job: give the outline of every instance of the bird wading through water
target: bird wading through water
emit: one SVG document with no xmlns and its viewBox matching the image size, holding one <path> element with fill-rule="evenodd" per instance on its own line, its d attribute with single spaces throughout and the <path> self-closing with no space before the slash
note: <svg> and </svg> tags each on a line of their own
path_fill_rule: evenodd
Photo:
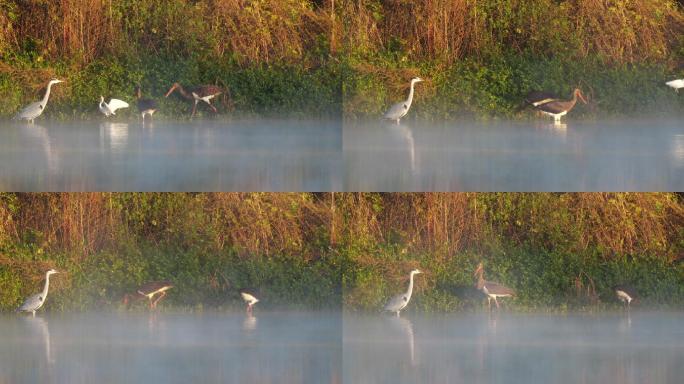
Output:
<svg viewBox="0 0 684 384">
<path fill-rule="evenodd" d="M 562 116 L 566 115 L 569 111 L 573 109 L 578 99 L 580 99 L 585 105 L 587 102 L 579 88 L 578 88 L 573 91 L 572 98 L 568 100 L 559 99 L 549 92 L 543 92 L 535 91 L 528 94 L 525 101 L 543 113 L 553 117 L 555 122 L 559 123 Z"/>
<path fill-rule="evenodd" d="M 198 102 L 203 101 L 211 108 L 214 113 L 218 113 L 217 109 L 210 103 L 212 99 L 224 93 L 223 89 L 214 85 L 202 85 L 188 88 L 188 91 L 180 83 L 174 83 L 165 95 L 165 97 L 169 97 L 176 89 L 185 99 L 194 101 L 192 110 L 191 117 L 195 115 Z"/>
<path fill-rule="evenodd" d="M 123 304 L 127 306 L 129 305 L 131 300 L 139 300 L 147 298 L 149 302 L 150 309 L 156 308 L 158 302 L 166 296 L 166 291 L 174 287 L 173 283 L 169 281 L 155 281 L 144 284 L 137 289 L 135 294 L 126 294 L 123 300 Z M 156 295 L 158 297 L 154 299 Z"/>
<path fill-rule="evenodd" d="M 407 100 L 395 104 L 391 106 L 387 112 L 383 115 L 383 119 L 396 121 L 397 124 L 399 124 L 400 120 L 407 114 L 411 106 L 414 94 L 414 88 L 416 83 L 425 81 L 419 77 L 416 77 L 411 80 L 410 85 L 410 91 Z"/>
<path fill-rule="evenodd" d="M 680 88 L 684 88 L 684 79 L 677 79 L 670 81 L 666 82 L 666 86 L 667 85 L 672 88 L 678 93 Z"/>
<path fill-rule="evenodd" d="M 62 80 L 56 79 L 52 79 L 47 86 L 46 92 L 42 100 L 32 103 L 23 108 L 15 117 L 15 119 L 23 120 L 27 120 L 28 122 L 33 123 L 35 118 L 36 118 L 42 114 L 47 104 L 50 94 L 52 85 L 63 82 Z"/>
<path fill-rule="evenodd" d="M 109 103 L 105 103 L 103 95 L 100 98 L 100 102 L 98 106 L 100 111 L 107 117 L 114 115 L 117 109 L 128 108 L 129 104 L 121 100 L 117 99 L 110 99 Z"/>
<path fill-rule="evenodd" d="M 629 286 L 622 285 L 614 287 L 614 291 L 618 300 L 620 300 L 627 309 L 628 310 L 630 309 L 630 305 L 632 301 L 636 299 L 637 295 L 636 294 L 636 290 Z"/>
<path fill-rule="evenodd" d="M 483 276 L 484 270 L 482 261 L 480 262 L 473 275 L 478 277 L 478 279 L 476 287 L 486 295 L 487 295 L 489 309 L 491 309 L 491 299 L 494 299 L 497 309 L 499 308 L 498 298 L 503 297 L 511 297 L 515 295 L 515 291 L 514 290 L 503 285 L 498 283 L 484 280 Z"/>
<path fill-rule="evenodd" d="M 260 300 L 257 297 L 257 295 L 256 290 L 250 289 L 241 289 L 239 292 L 241 297 L 245 302 L 247 305 L 246 312 L 251 314 L 253 310 L 253 306 Z"/>
<path fill-rule="evenodd" d="M 156 100 L 142 98 L 142 92 L 140 86 L 136 86 L 135 90 L 135 94 L 137 107 L 142 116 L 143 124 L 145 121 L 145 116 L 148 115 L 151 117 L 158 110 L 158 106 Z"/>
<path fill-rule="evenodd" d="M 50 275 L 60 273 L 52 268 L 46 272 L 45 279 L 45 284 L 42 292 L 31 296 L 25 300 L 23 304 L 16 311 L 25 312 L 31 312 L 35 316 L 35 311 L 42 307 L 45 302 L 48 292 Z"/>
<path fill-rule="evenodd" d="M 405 293 L 399 294 L 391 298 L 388 302 L 383 309 L 384 311 L 393 312 L 398 316 L 400 315 L 400 311 L 404 309 L 408 304 L 411 298 L 413 289 L 414 281 L 414 275 L 422 273 L 419 269 L 415 269 L 410 272 L 410 279 L 408 289 Z"/>
</svg>

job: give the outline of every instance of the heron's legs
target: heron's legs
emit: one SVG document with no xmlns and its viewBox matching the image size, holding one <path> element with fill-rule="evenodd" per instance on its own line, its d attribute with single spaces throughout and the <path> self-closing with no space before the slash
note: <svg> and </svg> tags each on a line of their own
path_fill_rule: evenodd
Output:
<svg viewBox="0 0 684 384">
<path fill-rule="evenodd" d="M 488 302 L 488 308 L 490 312 L 491 310 L 491 297 L 489 296 L 487 296 Z"/>
<path fill-rule="evenodd" d="M 164 292 L 161 292 L 161 293 L 157 299 L 153 302 L 153 308 L 157 309 L 156 308 L 157 304 L 166 294 L 165 290 Z"/>
<path fill-rule="evenodd" d="M 494 298 L 497 310 L 500 308 L 499 305 L 497 297 L 495 296 Z"/>
</svg>

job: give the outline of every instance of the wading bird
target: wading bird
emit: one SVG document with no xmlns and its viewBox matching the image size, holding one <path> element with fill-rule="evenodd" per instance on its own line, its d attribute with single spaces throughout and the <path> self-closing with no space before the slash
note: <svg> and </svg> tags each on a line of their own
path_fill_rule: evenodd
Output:
<svg viewBox="0 0 684 384">
<path fill-rule="evenodd" d="M 48 83 L 46 92 L 42 100 L 30 104 L 20 111 L 15 117 L 17 119 L 30 121 L 28 122 L 33 123 L 34 119 L 41 115 L 45 108 L 49 98 L 51 90 L 51 85 L 63 82 L 63 80 L 53 79 Z"/>
<path fill-rule="evenodd" d="M 487 295 L 488 303 L 489 308 L 491 309 L 491 299 L 495 300 L 496 307 L 499 308 L 499 304 L 497 298 L 502 297 L 511 297 L 515 295 L 515 291 L 512 289 L 495 282 L 488 281 L 484 280 L 483 276 L 484 270 L 482 261 L 480 262 L 477 268 L 474 273 L 474 276 L 478 276 L 477 287 L 482 292 Z"/>
<path fill-rule="evenodd" d="M 144 124 L 145 120 L 145 115 L 149 115 L 151 117 L 157 111 L 158 107 L 156 100 L 142 98 L 141 86 L 136 86 L 135 90 L 135 94 L 137 107 L 142 117 Z"/>
<path fill-rule="evenodd" d="M 162 298 L 166 296 L 166 291 L 174 287 L 174 284 L 168 281 L 155 281 L 144 284 L 137 289 L 136 293 L 132 295 L 128 294 L 125 295 L 123 301 L 124 305 L 128 306 L 130 299 L 138 300 L 146 298 L 149 300 L 150 309 L 156 308 L 157 304 Z M 156 299 L 153 298 L 158 295 Z"/>
<path fill-rule="evenodd" d="M 45 302 L 48 293 L 49 285 L 49 281 L 50 275 L 60 273 L 52 268 L 46 272 L 45 283 L 43 291 L 37 294 L 33 295 L 26 299 L 22 305 L 16 311 L 31 312 L 35 316 L 35 311 L 42 307 Z"/>
<path fill-rule="evenodd" d="M 123 108 L 128 108 L 129 104 L 121 100 L 117 99 L 110 99 L 109 103 L 105 103 L 103 95 L 100 97 L 99 110 L 107 117 L 115 114 L 115 110 Z"/>
<path fill-rule="evenodd" d="M 559 123 L 562 116 L 566 115 L 569 111 L 573 109 L 579 97 L 582 102 L 586 104 L 587 102 L 579 88 L 573 90 L 572 99 L 568 100 L 557 99 L 552 93 L 535 91 L 528 94 L 525 101 L 540 111 L 553 117 L 555 122 Z"/>
<path fill-rule="evenodd" d="M 186 99 L 194 101 L 191 117 L 195 115 L 198 102 L 203 101 L 212 109 L 214 113 L 218 113 L 217 109 L 211 104 L 211 100 L 224 92 L 223 88 L 213 85 L 203 85 L 192 87 L 187 90 L 179 83 L 174 83 L 165 95 L 166 98 L 176 90 Z"/>
<path fill-rule="evenodd" d="M 630 308 L 631 301 L 635 300 L 637 296 L 635 291 L 632 287 L 624 285 L 614 287 L 614 290 L 617 297 L 626 307 L 628 311 Z"/>
<path fill-rule="evenodd" d="M 253 309 L 253 306 L 260 300 L 257 298 L 257 294 L 255 290 L 249 289 L 242 289 L 239 291 L 240 295 L 247 305 L 246 312 L 251 314 Z"/>
<path fill-rule="evenodd" d="M 680 88 L 684 88 L 684 79 L 676 79 L 665 83 L 667 85 L 672 88 L 678 93 Z"/>
<path fill-rule="evenodd" d="M 390 107 L 390 109 L 384 114 L 383 119 L 396 121 L 397 124 L 399 124 L 401 118 L 405 116 L 411 106 L 413 98 L 414 92 L 414 87 L 416 83 L 425 81 L 419 77 L 416 77 L 411 80 L 410 85 L 410 90 L 409 95 L 407 100 L 402 102 L 397 103 Z"/>
<path fill-rule="evenodd" d="M 419 269 L 415 269 L 410 272 L 410 280 L 408 289 L 405 293 L 399 294 L 391 298 L 384 308 L 384 311 L 392 312 L 396 313 L 396 317 L 400 315 L 400 311 L 404 309 L 408 304 L 411 298 L 413 289 L 414 281 L 414 275 L 422 273 Z"/>
</svg>

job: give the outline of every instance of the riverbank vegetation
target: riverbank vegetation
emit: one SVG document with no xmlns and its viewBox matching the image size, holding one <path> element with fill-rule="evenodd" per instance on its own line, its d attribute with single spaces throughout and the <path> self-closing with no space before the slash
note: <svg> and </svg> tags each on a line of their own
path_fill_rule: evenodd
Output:
<svg viewBox="0 0 684 384">
<path fill-rule="evenodd" d="M 429 80 L 420 84 L 412 114 L 426 119 L 530 116 L 519 109 L 523 96 L 530 90 L 545 89 L 566 98 L 574 87 L 581 87 L 591 102 L 572 113 L 577 116 L 652 114 L 682 114 L 684 101 L 663 83 L 684 74 L 684 11 L 679 0 L 596 1 L 592 0 L 414 0 L 219 0 L 203 1 L 165 0 L 109 0 L 37 1 L 0 0 L 0 115 L 10 116 L 29 101 L 37 100 L 48 79 L 55 75 L 68 81 L 56 88 L 47 114 L 53 117 L 82 118 L 97 116 L 96 104 L 100 95 L 131 100 L 133 86 L 140 83 L 145 94 L 162 101 L 162 116 L 187 117 L 189 105 L 176 97 L 165 100 L 162 96 L 175 80 L 189 85 L 214 84 L 230 89 L 231 96 L 220 99 L 220 111 L 236 114 L 338 116 L 343 113 L 348 118 L 378 117 L 390 103 L 404 98 L 409 78 L 418 75 Z M 121 114 L 132 117 L 130 109 Z"/>
<path fill-rule="evenodd" d="M 643 308 L 684 304 L 684 266 L 681 261 L 684 244 L 684 200 L 675 194 L 585 193 L 443 193 L 395 194 L 346 194 L 338 199 L 338 210 L 345 213 L 337 227 L 343 228 L 337 249 L 344 261 L 344 309 L 378 311 L 387 298 L 406 289 L 409 271 L 418 267 L 426 273 L 417 276 L 411 308 L 424 311 L 450 311 L 481 307 L 486 301 L 474 288 L 474 271 L 480 260 L 484 263 L 485 279 L 500 282 L 515 289 L 518 296 L 508 304 L 518 310 L 592 309 L 618 305 L 611 287 L 628 283 L 638 290 Z"/>
<path fill-rule="evenodd" d="M 480 308 L 483 302 L 473 289 L 475 265 L 484 262 L 486 278 L 516 288 L 518 296 L 509 303 L 518 310 L 551 309 L 589 309 L 617 306 L 611 287 L 626 283 L 636 287 L 643 308 L 676 306 L 684 303 L 684 201 L 681 195 L 666 193 L 390 193 L 273 194 L 269 193 L 132 193 L 22 194 L 7 193 L 0 195 L 0 310 L 14 310 L 23 298 L 39 290 L 46 270 L 53 267 L 66 273 L 53 277 L 48 308 L 67 310 L 119 308 L 121 298 L 142 283 L 155 280 L 172 280 L 177 286 L 165 301 L 165 306 L 194 309 L 213 308 L 237 308 L 242 305 L 236 291 L 244 286 L 262 289 L 262 308 L 319 308 L 378 311 L 389 296 L 405 289 L 409 270 L 417 267 L 426 272 L 418 276 L 410 310 L 451 311 Z"/>
</svg>

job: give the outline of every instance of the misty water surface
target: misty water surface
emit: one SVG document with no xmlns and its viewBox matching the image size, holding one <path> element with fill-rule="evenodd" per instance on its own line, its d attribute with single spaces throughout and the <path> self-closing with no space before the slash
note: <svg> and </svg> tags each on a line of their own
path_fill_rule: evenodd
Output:
<svg viewBox="0 0 684 384">
<path fill-rule="evenodd" d="M 560 316 L 552 315 L 517 315 L 493 312 L 492 314 L 463 314 L 436 316 L 406 314 L 399 318 L 391 316 L 344 316 L 343 383 L 420 383 L 425 384 L 448 383 L 598 383 L 606 384 L 680 383 L 684 374 L 684 313 L 646 313 Z"/>
<path fill-rule="evenodd" d="M 296 312 L 279 312 L 259 313 L 255 311 L 253 318 L 241 313 L 193 315 L 183 314 L 86 314 L 31 316 L 7 315 L 0 316 L 0 383 L 284 383 L 339 383 L 341 379 L 341 316 L 335 313 Z"/>
<path fill-rule="evenodd" d="M 544 119 L 530 122 L 496 122 L 476 123 L 465 121 L 432 124 L 407 120 L 398 125 L 390 122 L 362 121 L 344 123 L 345 187 L 346 191 L 679 191 L 684 190 L 684 124 L 681 120 L 567 121 L 558 126 Z"/>
<path fill-rule="evenodd" d="M 52 122 L 41 119 L 34 124 L 22 123 L 0 123 L 0 190 L 7 191 L 325 191 L 342 188 L 342 126 L 340 121 L 314 120 L 228 120 L 180 122 L 155 121 L 144 124 L 140 122 L 115 122 L 104 120 L 85 122 Z"/>
</svg>

